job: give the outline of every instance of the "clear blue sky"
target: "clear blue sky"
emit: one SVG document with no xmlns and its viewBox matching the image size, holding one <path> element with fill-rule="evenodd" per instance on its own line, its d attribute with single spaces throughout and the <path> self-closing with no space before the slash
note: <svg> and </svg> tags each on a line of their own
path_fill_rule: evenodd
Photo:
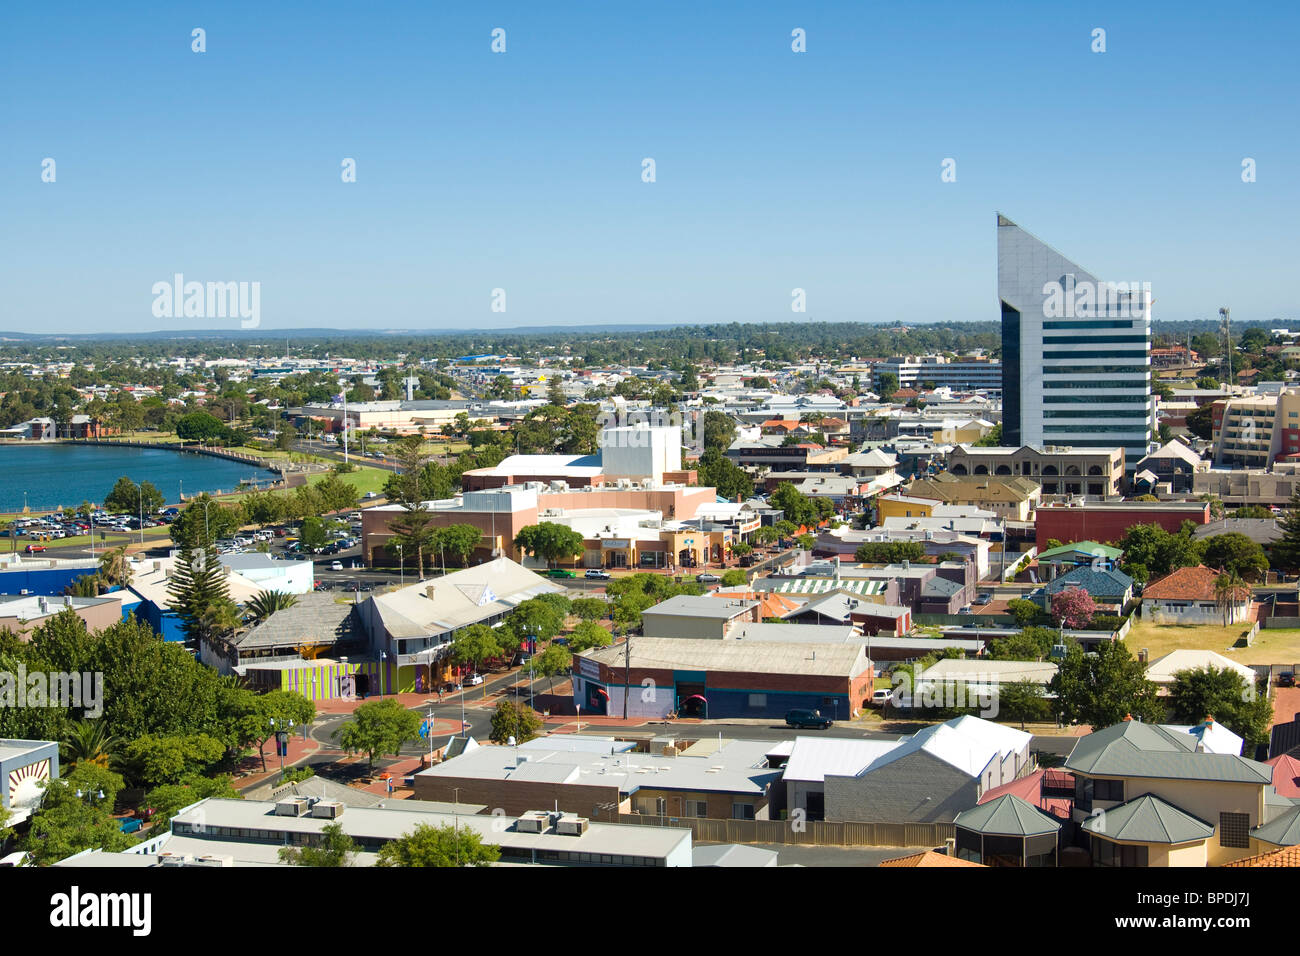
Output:
<svg viewBox="0 0 1300 956">
<path fill-rule="evenodd" d="M 262 327 L 478 328 L 562 324 L 792 320 L 911 322 L 996 319 L 995 214 L 999 210 L 1102 278 L 1153 283 L 1156 319 L 1206 318 L 1228 304 L 1237 323 L 1299 320 L 1295 284 L 1300 190 L 1295 5 L 1205 3 L 1041 3 L 755 3 L 326 3 L 212 3 L 12 4 L 0 12 L 0 330 L 78 331 L 224 326 L 221 321 L 153 318 L 151 285 L 181 271 L 189 280 L 260 281 Z M 807 290 L 807 315 L 790 313 L 790 289 Z M 191 28 L 207 29 L 207 53 L 191 53 Z M 356 158 L 358 183 L 340 182 L 342 158 Z M 1258 161 L 1258 182 L 1241 182 L 1242 157 Z M 490 52 L 492 28 L 507 30 L 507 53 Z M 1107 30 L 1107 53 L 1090 52 L 1092 28 Z M 790 51 L 792 28 L 807 30 L 807 53 Z M 641 182 L 642 157 L 656 159 L 657 183 Z M 506 289 L 507 312 L 490 312 L 490 291 Z M 57 183 L 40 182 L 43 158 L 56 159 Z M 956 159 L 957 182 L 940 182 L 940 162 Z"/>
</svg>

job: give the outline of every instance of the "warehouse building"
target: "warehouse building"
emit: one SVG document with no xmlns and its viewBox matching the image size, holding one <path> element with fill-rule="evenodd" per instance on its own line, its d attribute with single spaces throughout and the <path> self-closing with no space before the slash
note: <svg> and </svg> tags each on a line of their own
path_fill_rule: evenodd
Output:
<svg viewBox="0 0 1300 956">
<path fill-rule="evenodd" d="M 872 668 L 863 645 L 840 642 L 823 644 L 643 637 L 632 639 L 630 648 L 623 644 L 588 651 L 573 658 L 573 698 L 584 714 L 622 716 L 626 693 L 628 716 L 664 718 L 672 712 L 682 716 L 776 718 L 793 709 L 814 709 L 833 719 L 852 719 L 872 694 Z"/>
</svg>

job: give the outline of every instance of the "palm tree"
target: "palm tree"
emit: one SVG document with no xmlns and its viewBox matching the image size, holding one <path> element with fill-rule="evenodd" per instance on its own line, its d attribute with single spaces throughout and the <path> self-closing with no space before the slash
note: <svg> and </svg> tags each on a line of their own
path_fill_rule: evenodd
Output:
<svg viewBox="0 0 1300 956">
<path fill-rule="evenodd" d="M 104 552 L 100 566 L 100 576 L 110 585 L 125 587 L 130 583 L 133 572 L 131 564 L 126 557 L 126 545 Z"/>
<path fill-rule="evenodd" d="M 1217 603 L 1223 613 L 1225 627 L 1236 620 L 1236 607 L 1241 601 L 1249 598 L 1251 592 L 1249 587 L 1242 577 L 1235 572 L 1222 572 L 1215 582 L 1214 588 Z"/>
<path fill-rule="evenodd" d="M 108 733 L 106 721 L 101 720 L 82 720 L 72 725 L 68 731 L 64 741 L 64 752 L 66 761 L 74 766 L 83 761 L 108 769 L 110 762 L 115 763 L 120 749 L 120 739 Z"/>
<path fill-rule="evenodd" d="M 261 590 L 245 604 L 245 612 L 253 623 L 260 623 L 278 611 L 294 607 L 297 602 L 295 596 L 286 592 Z"/>
</svg>

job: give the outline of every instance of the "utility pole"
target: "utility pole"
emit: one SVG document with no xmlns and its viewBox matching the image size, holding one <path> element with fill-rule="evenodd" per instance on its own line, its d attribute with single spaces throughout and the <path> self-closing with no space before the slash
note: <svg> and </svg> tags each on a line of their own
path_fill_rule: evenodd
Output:
<svg viewBox="0 0 1300 956">
<path fill-rule="evenodd" d="M 628 717 L 628 700 L 630 693 L 630 656 L 631 634 L 630 631 L 625 637 L 625 681 L 624 686 L 623 717 L 626 721 Z"/>
</svg>

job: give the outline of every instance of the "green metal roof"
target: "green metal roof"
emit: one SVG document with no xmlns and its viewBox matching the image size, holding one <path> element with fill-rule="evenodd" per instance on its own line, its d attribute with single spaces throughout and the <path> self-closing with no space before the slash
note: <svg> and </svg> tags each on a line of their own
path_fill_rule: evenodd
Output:
<svg viewBox="0 0 1300 956">
<path fill-rule="evenodd" d="M 1249 835 L 1260 840 L 1281 847 L 1287 847 L 1300 844 L 1300 806 L 1296 806 L 1284 812 L 1276 818 L 1251 830 Z"/>
<path fill-rule="evenodd" d="M 1271 784 L 1272 767 L 1237 755 L 1195 752 L 1196 738 L 1191 734 L 1171 732 L 1157 725 L 1134 721 L 1125 721 L 1080 738 L 1064 765 L 1066 769 L 1092 776 L 1162 778 L 1262 784 Z"/>
<path fill-rule="evenodd" d="M 1142 843 L 1154 843 L 1174 845 L 1209 839 L 1214 833 L 1214 826 L 1150 794 L 1145 794 L 1089 818 L 1081 825 L 1086 832 L 1115 841 Z"/>
<path fill-rule="evenodd" d="M 1012 794 L 1006 794 L 987 803 L 979 805 L 958 815 L 954 821 L 954 825 L 973 831 L 988 834 L 1020 836 L 1032 836 L 1056 833 L 1060 829 L 1061 823 L 1023 799 Z"/>
<path fill-rule="evenodd" d="M 1045 558 L 1074 553 L 1082 553 L 1117 560 L 1122 556 L 1122 550 L 1093 541 L 1081 541 L 1067 544 L 1040 552 L 1037 559 L 1041 562 Z"/>
</svg>

